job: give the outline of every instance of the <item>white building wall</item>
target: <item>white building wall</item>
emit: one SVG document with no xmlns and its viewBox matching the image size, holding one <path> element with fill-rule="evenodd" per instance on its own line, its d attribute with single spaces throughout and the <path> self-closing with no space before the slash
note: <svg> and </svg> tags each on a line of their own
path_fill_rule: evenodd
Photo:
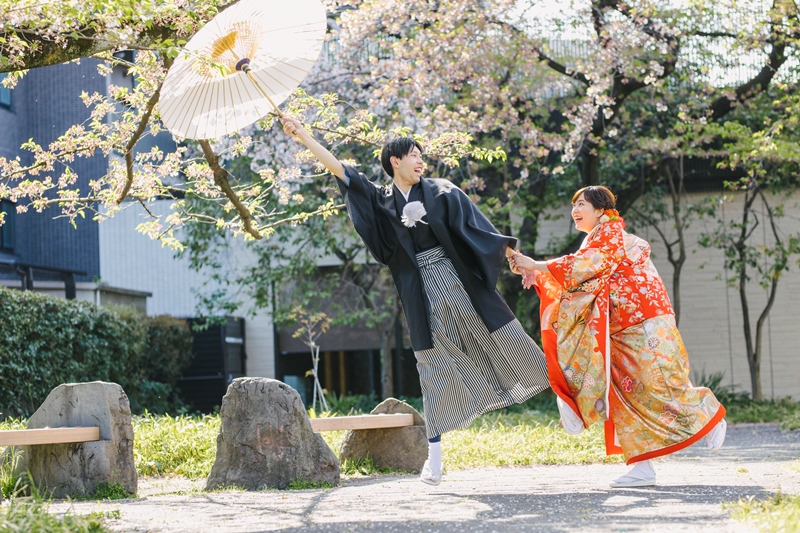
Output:
<svg viewBox="0 0 800 533">
<path fill-rule="evenodd" d="M 724 373 L 723 384 L 734 385 L 738 391 L 751 392 L 750 374 L 744 344 L 742 312 L 738 289 L 728 287 L 723 280 L 725 273 L 723 255 L 719 250 L 702 248 L 698 243 L 699 235 L 715 228 L 714 221 L 694 221 L 686 232 L 688 258 L 681 273 L 681 312 L 679 329 L 688 350 L 693 380 L 703 374 Z M 791 270 L 780 280 L 778 294 L 764 329 L 761 385 L 764 398 L 792 397 L 800 400 L 800 360 L 797 355 L 800 344 L 800 328 L 797 324 L 797 303 L 800 299 L 800 268 L 795 257 L 791 262 Z M 644 226 L 627 228 L 651 243 L 653 261 L 673 298 L 672 266 L 667 259 L 666 248 L 655 230 Z M 779 222 L 783 237 L 800 232 L 799 196 L 785 203 L 787 216 Z M 751 325 L 754 331 L 756 321 L 766 302 L 767 294 L 757 283 L 753 271 L 753 280 L 748 285 Z M 551 238 L 563 237 L 573 225 L 568 217 L 542 221 L 542 249 Z M 734 196 L 733 201 L 725 205 L 725 215 L 729 218 L 741 214 L 742 196 Z M 756 244 L 770 241 L 769 230 L 762 216 L 760 225 L 754 234 Z M 666 226 L 661 229 L 670 239 L 675 238 L 675 230 Z M 698 201 L 708 195 L 690 196 L 690 201 Z M 568 207 L 563 207 L 563 214 L 569 215 Z"/>
<path fill-rule="evenodd" d="M 100 222 L 99 227 L 101 280 L 115 287 L 149 292 L 153 294 L 148 300 L 147 309 L 148 315 L 167 314 L 178 317 L 192 317 L 197 315 L 195 292 L 208 290 L 203 285 L 211 278 L 190 269 L 187 258 L 176 258 L 174 251 L 136 231 L 136 226 L 147 219 L 147 214 L 135 204 L 110 219 Z M 237 315 L 245 319 L 246 369 L 249 376 L 275 378 L 275 371 L 273 321 L 269 310 L 259 310 L 253 316 L 247 302 Z M 159 201 L 149 207 L 155 214 L 168 214 L 170 201 Z M 233 250 L 228 260 L 232 267 L 247 260 L 242 251 Z"/>
<path fill-rule="evenodd" d="M 681 296 L 682 308 L 679 328 L 686 344 L 694 373 L 725 372 L 725 383 L 735 385 L 738 390 L 751 391 L 750 372 L 746 355 L 742 307 L 738 287 L 728 287 L 724 280 L 733 273 L 726 271 L 722 251 L 703 248 L 697 243 L 701 233 L 713 231 L 717 224 L 712 219 L 692 222 L 685 233 L 687 241 L 687 259 L 681 275 Z M 800 362 L 796 356 L 800 341 L 800 329 L 797 325 L 796 303 L 800 297 L 800 271 L 796 257 L 791 262 L 791 269 L 780 279 L 776 298 L 764 327 L 762 344 L 761 379 L 762 394 L 767 398 L 792 397 L 800 400 Z M 654 230 L 643 227 L 639 233 L 651 243 L 655 263 L 669 291 L 673 295 L 672 266 L 667 259 L 666 248 Z M 766 305 L 768 292 L 758 284 L 758 274 L 750 267 L 751 280 L 747 285 L 750 322 L 754 343 L 756 321 Z M 796 199 L 785 202 L 787 216 L 778 221 L 783 237 L 800 232 L 800 212 Z M 729 220 L 741 216 L 744 195 L 725 193 L 732 201 L 724 203 L 724 216 Z M 758 227 L 753 235 L 751 244 L 771 246 L 773 241 L 767 219 L 762 216 Z M 689 201 L 699 201 L 707 195 L 690 196 Z M 771 205 L 777 205 L 781 200 L 771 198 Z"/>
</svg>

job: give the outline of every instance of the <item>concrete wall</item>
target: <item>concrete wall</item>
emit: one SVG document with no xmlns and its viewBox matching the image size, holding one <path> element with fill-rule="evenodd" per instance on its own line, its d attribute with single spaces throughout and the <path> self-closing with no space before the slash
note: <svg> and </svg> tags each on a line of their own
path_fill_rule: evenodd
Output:
<svg viewBox="0 0 800 533">
<path fill-rule="evenodd" d="M 138 291 L 122 290 L 100 284 L 88 282 L 76 282 L 76 300 L 85 301 L 102 306 L 127 306 L 135 309 L 143 314 L 147 314 L 147 299 L 151 293 Z M 64 283 L 51 281 L 35 281 L 33 291 L 57 298 L 66 298 Z M 20 289 L 20 283 L 15 280 L 1 279 L 0 284 L 5 287 L 16 289 Z"/>
<path fill-rule="evenodd" d="M 204 290 L 204 284 L 210 281 L 209 277 L 189 269 L 188 260 L 174 257 L 176 252 L 135 231 L 136 226 L 145 220 L 147 215 L 139 205 L 133 205 L 114 217 L 99 224 L 100 256 L 100 269 L 102 281 L 112 286 L 153 293 L 148 304 L 148 315 L 168 314 L 179 317 L 197 316 L 195 291 Z M 259 310 L 251 317 L 249 307 L 236 314 L 245 318 L 245 330 L 248 376 L 274 377 L 274 337 L 272 320 L 269 311 Z M 227 259 L 232 268 L 246 260 L 243 253 L 233 250 Z M 170 201 L 160 201 L 149 208 L 155 213 L 168 214 Z"/>
<path fill-rule="evenodd" d="M 738 288 L 729 288 L 723 280 L 726 275 L 722 252 L 697 245 L 699 235 L 714 228 L 716 223 L 709 221 L 694 221 L 686 233 L 688 257 L 681 274 L 681 298 L 682 306 L 679 328 L 689 353 L 693 379 L 701 374 L 724 372 L 724 384 L 734 384 L 738 390 L 751 392 L 750 375 L 744 344 L 742 310 Z M 800 364 L 797 353 L 800 342 L 800 327 L 797 322 L 797 303 L 800 298 L 800 269 L 796 256 L 792 262 L 792 270 L 780 280 L 778 295 L 765 325 L 761 369 L 761 385 L 764 398 L 777 398 L 789 396 L 800 400 Z M 628 230 L 648 240 L 652 245 L 653 260 L 673 298 L 673 269 L 667 258 L 666 248 L 655 230 L 646 226 L 629 226 Z M 787 216 L 779 222 L 783 236 L 800 232 L 800 194 L 785 203 Z M 756 321 L 766 302 L 767 294 L 754 279 L 748 285 L 751 324 L 754 330 Z M 552 236 L 563 235 L 573 226 L 569 218 L 544 222 L 543 244 Z M 742 206 L 742 196 L 727 194 L 733 199 L 724 205 L 724 215 L 728 220 L 740 214 Z M 755 245 L 771 242 L 770 232 L 762 217 L 762 222 L 753 235 Z M 675 230 L 665 225 L 661 230 L 671 239 L 675 237 Z M 697 201 L 709 195 L 696 194 L 689 197 L 689 201 Z M 780 202 L 773 198 L 772 206 Z M 563 212 L 568 214 L 568 207 L 563 207 Z M 648 206 L 637 206 L 643 210 Z"/>
</svg>

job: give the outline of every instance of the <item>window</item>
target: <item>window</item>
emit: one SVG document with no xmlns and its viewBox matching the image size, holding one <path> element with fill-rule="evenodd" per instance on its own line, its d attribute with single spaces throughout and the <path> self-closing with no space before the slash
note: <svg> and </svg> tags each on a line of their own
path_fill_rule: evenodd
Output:
<svg viewBox="0 0 800 533">
<path fill-rule="evenodd" d="M 135 54 L 133 50 L 124 50 L 113 53 L 115 54 L 112 55 L 122 62 L 114 67 L 111 75 L 111 83 L 115 85 L 132 88 L 135 88 L 137 83 L 136 77 L 130 74 L 129 71 L 130 66 L 135 63 Z"/>
<path fill-rule="evenodd" d="M 12 202 L 5 200 L 0 200 L 0 210 L 4 215 L 4 222 L 2 226 L 0 226 L 0 249 L 8 251 L 12 251 L 15 246 L 15 219 L 16 211 L 15 206 Z"/>
<path fill-rule="evenodd" d="M 11 89 L 3 87 L 0 83 L 0 105 L 7 107 L 11 107 Z M 0 82 L 2 82 L 7 76 L 6 72 L 0 75 Z"/>
</svg>

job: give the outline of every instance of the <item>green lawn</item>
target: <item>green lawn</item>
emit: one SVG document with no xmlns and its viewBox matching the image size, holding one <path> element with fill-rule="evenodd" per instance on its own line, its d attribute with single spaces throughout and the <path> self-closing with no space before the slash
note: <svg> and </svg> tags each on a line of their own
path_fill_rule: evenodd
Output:
<svg viewBox="0 0 800 533">
<path fill-rule="evenodd" d="M 596 425 L 577 437 L 568 436 L 558 425 L 558 416 L 552 395 L 543 394 L 524 405 L 483 415 L 467 428 L 443 436 L 443 460 L 449 470 L 496 466 L 612 462 L 621 462 L 621 456 L 605 456 L 601 425 Z M 141 477 L 164 475 L 200 479 L 207 476 L 214 461 L 220 424 L 219 415 L 177 416 L 144 414 L 133 417 L 135 439 L 134 453 L 137 470 Z M 0 510 L 0 531 L 95 532 L 105 532 L 101 517 L 80 517 L 69 515 L 52 518 L 47 512 L 47 503 L 40 498 L 11 498 Z M 800 495 L 780 495 L 768 500 L 743 500 L 730 505 L 735 518 L 753 523 L 765 531 L 800 531 Z M 787 400 L 752 402 L 737 398 L 722 398 L 727 407 L 729 423 L 756 422 L 780 422 L 785 429 L 797 429 L 800 425 L 800 403 Z M 364 413 L 377 403 L 363 398 L 334 398 L 332 403 L 338 410 L 322 416 Z M 342 464 L 343 476 L 380 474 L 368 460 L 359 464 Z M 16 481 L 7 463 L 0 467 L 0 486 L 6 498 L 13 495 Z M 345 431 L 320 433 L 337 455 Z M 26 420 L 8 419 L 0 423 L 0 430 L 25 428 Z M 800 461 L 794 467 L 800 469 Z"/>
<path fill-rule="evenodd" d="M 761 532 L 800 533 L 800 495 L 786 495 L 780 493 L 766 500 L 744 499 L 726 506 L 732 513 L 732 518 L 754 524 Z"/>
<path fill-rule="evenodd" d="M 558 425 L 558 416 L 552 395 L 543 394 L 523 405 L 482 415 L 468 428 L 446 434 L 443 438 L 443 458 L 448 469 L 459 469 L 494 466 L 607 462 L 619 462 L 618 455 L 610 458 L 605 455 L 601 428 L 598 424 L 577 437 L 567 436 Z M 139 476 L 174 475 L 197 479 L 207 476 L 213 464 L 220 423 L 219 415 L 185 415 L 177 416 L 144 414 L 133 417 L 135 439 L 134 454 Z M 757 422 L 781 422 L 785 430 L 800 427 L 800 403 L 787 400 L 756 402 L 743 401 L 739 398 L 727 398 L 728 423 Z M 364 413 L 374 404 L 361 397 L 333 398 L 337 411 L 322 416 Z M 345 431 L 320 433 L 337 454 Z M 0 423 L 0 430 L 25 428 L 26 420 L 8 419 Z M 358 471 L 365 472 L 365 465 L 359 465 Z"/>
</svg>

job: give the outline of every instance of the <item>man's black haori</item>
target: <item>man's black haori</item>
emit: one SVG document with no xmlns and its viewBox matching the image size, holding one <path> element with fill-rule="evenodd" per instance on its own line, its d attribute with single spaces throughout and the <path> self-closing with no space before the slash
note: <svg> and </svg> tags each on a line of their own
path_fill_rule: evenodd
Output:
<svg viewBox="0 0 800 533">
<path fill-rule="evenodd" d="M 496 289 L 497 280 L 506 260 L 506 248 L 516 246 L 516 238 L 502 235 L 478 209 L 461 189 L 444 179 L 424 178 L 420 182 L 423 195 L 423 204 L 427 213 L 425 220 L 450 258 L 473 305 L 489 331 L 494 332 L 516 318 Z M 354 227 L 377 261 L 389 266 L 402 302 L 411 337 L 412 348 L 416 351 L 432 349 L 430 309 L 416 260 L 416 256 L 408 228 L 401 223 L 392 186 L 380 186 L 373 183 L 362 173 L 350 165 L 343 165 L 351 184 L 337 180 Z"/>
</svg>

